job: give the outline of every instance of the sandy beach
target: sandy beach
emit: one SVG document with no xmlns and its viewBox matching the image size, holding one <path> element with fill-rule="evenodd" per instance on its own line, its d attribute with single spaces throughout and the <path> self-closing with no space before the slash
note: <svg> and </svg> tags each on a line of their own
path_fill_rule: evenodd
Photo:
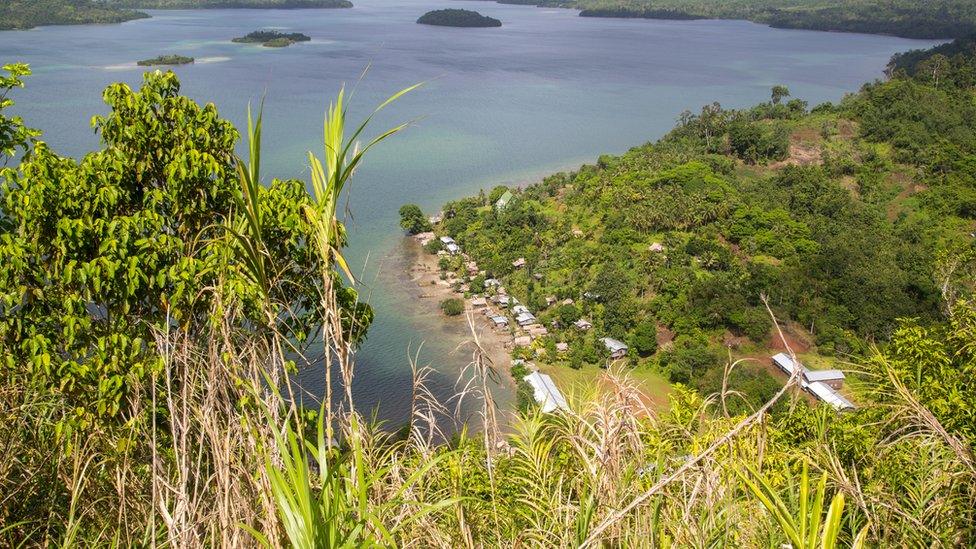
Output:
<svg viewBox="0 0 976 549">
<path fill-rule="evenodd" d="M 441 272 L 438 265 L 439 256 L 427 253 L 414 238 L 405 238 L 403 245 L 407 259 L 407 278 L 409 285 L 409 293 L 421 303 L 424 308 L 438 315 L 448 330 L 451 337 L 456 337 L 456 345 L 458 352 L 473 356 L 475 339 L 498 373 L 499 381 L 511 390 L 514 390 L 514 381 L 510 376 L 512 334 L 509 328 L 495 329 L 481 308 L 476 310 L 472 305 L 472 299 L 465 299 L 463 294 L 453 291 L 453 283 L 441 279 Z M 440 302 L 449 298 L 464 298 L 466 308 L 465 314 L 452 317 L 443 314 L 440 310 Z"/>
</svg>

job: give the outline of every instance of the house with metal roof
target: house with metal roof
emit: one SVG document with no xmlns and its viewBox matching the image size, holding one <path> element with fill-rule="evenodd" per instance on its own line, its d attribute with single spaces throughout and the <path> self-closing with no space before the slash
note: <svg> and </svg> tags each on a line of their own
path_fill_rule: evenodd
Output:
<svg viewBox="0 0 976 549">
<path fill-rule="evenodd" d="M 530 313 L 524 312 L 516 315 L 515 322 L 521 326 L 526 326 L 537 323 L 536 317 Z"/>
<path fill-rule="evenodd" d="M 605 337 L 600 339 L 610 353 L 610 358 L 615 359 L 623 358 L 627 354 L 628 348 L 623 342 L 609 337 Z"/>
<path fill-rule="evenodd" d="M 592 324 L 587 320 L 580 318 L 573 324 L 576 328 L 582 331 L 586 331 L 592 328 Z"/>
<path fill-rule="evenodd" d="M 495 315 L 490 317 L 491 322 L 493 323 L 494 327 L 499 328 L 503 328 L 508 326 L 509 322 L 508 318 L 502 315 Z"/>
<path fill-rule="evenodd" d="M 850 410 L 855 409 L 854 405 L 832 388 L 824 383 L 820 382 L 809 383 L 806 389 L 819 400 L 828 404 L 838 411 Z"/>
<path fill-rule="evenodd" d="M 545 374 L 535 371 L 524 377 L 522 379 L 532 387 L 534 399 L 540 404 L 543 413 L 552 413 L 558 410 L 569 410 L 568 405 L 564 397 L 556 387 L 551 377 Z"/>
</svg>

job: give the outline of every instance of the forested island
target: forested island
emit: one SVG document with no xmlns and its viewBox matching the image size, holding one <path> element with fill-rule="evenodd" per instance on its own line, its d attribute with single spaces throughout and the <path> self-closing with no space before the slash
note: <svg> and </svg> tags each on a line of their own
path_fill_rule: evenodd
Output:
<svg viewBox="0 0 976 549">
<path fill-rule="evenodd" d="M 502 3 L 580 9 L 582 17 L 613 17 L 687 20 L 692 19 L 743 19 L 770 25 L 774 27 L 893 35 L 909 38 L 962 38 L 976 33 L 976 5 L 967 0 L 945 0 L 937 2 L 924 2 L 913 0 L 729 0 L 723 1 L 693 0 L 498 0 Z"/>
<path fill-rule="evenodd" d="M 284 33 L 272 30 L 253 31 L 245 36 L 232 39 L 232 42 L 239 43 L 256 43 L 261 44 L 265 47 L 286 47 L 297 42 L 303 42 L 312 40 L 309 36 L 301 33 Z"/>
<path fill-rule="evenodd" d="M 418 24 L 441 26 L 460 27 L 499 27 L 503 25 L 500 20 L 486 16 L 474 11 L 459 9 L 442 9 L 428 12 L 416 20 Z"/>
<path fill-rule="evenodd" d="M 0 520 L 1 546 L 530 547 L 973 547 L 976 541 L 976 58 L 970 40 L 893 58 L 888 79 L 869 83 L 837 104 L 808 105 L 781 85 L 752 109 L 727 109 L 716 103 L 682 114 L 672 132 L 656 141 L 522 188 L 502 187 L 448 203 L 431 218 L 410 204 L 401 209 L 402 227 L 420 237 L 441 270 L 433 276 L 459 295 L 439 302 L 445 320 L 468 316 L 473 330 L 454 399 L 438 403 L 430 389 L 432 370 L 405 357 L 383 367 L 413 368 L 405 424 L 388 426 L 355 404 L 356 354 L 377 314 L 346 258 L 345 195 L 365 155 L 400 131 L 349 120 L 344 92 L 331 100 L 318 149 L 284 171 L 308 174 L 308 180 L 276 178 L 262 162 L 262 112 L 251 111 L 238 129 L 212 104 L 186 97 L 174 72 L 148 71 L 141 84 L 115 83 L 103 90 L 104 110 L 90 120 L 101 144 L 80 158 L 61 155 L 13 111 L 31 72 L 25 64 L 5 64 L 0 71 Z M 486 359 L 485 311 L 504 311 L 494 331 L 513 323 L 537 326 L 526 344 L 513 345 L 511 363 Z M 841 407 L 811 399 L 814 375 L 838 371 L 835 388 L 857 405 Z M 519 408 L 505 426 L 493 392 L 508 370 L 519 384 Z M 651 371 L 667 381 L 668 401 L 651 404 L 636 379 Z M 302 369 L 325 380 L 324 392 L 302 401 L 292 382 Z M 591 374 L 588 384 L 569 386 L 553 381 L 565 372 Z M 475 414 L 461 415 L 461 399 L 474 401 Z M 379 109 L 410 91 L 395 92 Z"/>
<path fill-rule="evenodd" d="M 291 9 L 312 8 L 350 8 L 353 4 L 347 0 L 5 0 L 0 3 L 0 30 L 27 29 L 44 25 L 100 24 L 117 23 L 149 17 L 149 15 L 135 9 L 197 9 L 242 8 Z"/>
<path fill-rule="evenodd" d="M 151 66 L 182 65 L 194 63 L 195 59 L 192 57 L 177 55 L 161 55 L 154 58 L 138 61 L 136 65 L 143 66 Z"/>
</svg>

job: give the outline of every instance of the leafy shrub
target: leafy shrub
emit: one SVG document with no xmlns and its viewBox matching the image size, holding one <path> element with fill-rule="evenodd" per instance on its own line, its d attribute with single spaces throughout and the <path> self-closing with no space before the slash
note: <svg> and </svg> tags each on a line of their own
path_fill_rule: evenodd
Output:
<svg viewBox="0 0 976 549">
<path fill-rule="evenodd" d="M 440 308 L 445 315 L 450 316 L 457 316 L 463 313 L 465 309 L 465 304 L 463 300 L 459 298 L 448 298 L 440 302 Z"/>
</svg>

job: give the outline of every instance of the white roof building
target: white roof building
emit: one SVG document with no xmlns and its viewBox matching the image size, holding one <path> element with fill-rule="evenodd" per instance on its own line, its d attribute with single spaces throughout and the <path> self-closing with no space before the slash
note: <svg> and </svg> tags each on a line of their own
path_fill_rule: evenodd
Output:
<svg viewBox="0 0 976 549">
<path fill-rule="evenodd" d="M 794 371 L 798 370 L 802 371 L 804 368 L 799 364 L 793 361 L 793 359 L 788 355 L 784 353 L 778 353 L 772 357 L 773 363 L 781 370 L 788 375 L 791 376 Z"/>
<path fill-rule="evenodd" d="M 852 403 L 826 384 L 821 382 L 814 382 L 809 384 L 806 388 L 810 393 L 820 400 L 828 404 L 838 411 L 856 409 Z"/>
<path fill-rule="evenodd" d="M 813 370 L 805 369 L 804 376 L 809 383 L 822 382 L 834 382 L 838 381 L 843 382 L 845 375 L 841 370 Z"/>
<path fill-rule="evenodd" d="M 500 315 L 490 316 L 490 319 L 496 327 L 504 327 L 508 326 L 509 322 L 507 317 Z"/>
<path fill-rule="evenodd" d="M 619 358 L 627 354 L 628 347 L 624 343 L 612 338 L 605 337 L 601 339 L 608 351 L 610 351 L 612 358 Z"/>
<path fill-rule="evenodd" d="M 535 399 L 540 405 L 543 413 L 550 413 L 560 410 L 568 410 L 569 408 L 565 399 L 556 387 L 550 376 L 536 371 L 528 375 L 523 378 L 533 389 Z"/>
<path fill-rule="evenodd" d="M 523 305 L 519 304 L 512 307 L 512 309 L 513 313 L 518 314 L 526 313 L 530 313 L 529 309 Z"/>
<path fill-rule="evenodd" d="M 537 321 L 536 317 L 530 313 L 524 312 L 516 315 L 516 322 L 521 326 L 525 326 L 536 323 Z"/>
<path fill-rule="evenodd" d="M 584 331 L 588 330 L 592 328 L 592 324 L 588 321 L 581 318 L 574 322 L 574 326 L 578 329 Z"/>
<path fill-rule="evenodd" d="M 455 255 L 459 253 L 460 252 L 460 248 L 456 243 L 452 242 L 445 244 L 445 248 L 450 254 Z"/>
<path fill-rule="evenodd" d="M 440 236 L 440 241 L 444 244 L 454 243 L 455 242 L 453 238 L 449 236 Z"/>
</svg>

